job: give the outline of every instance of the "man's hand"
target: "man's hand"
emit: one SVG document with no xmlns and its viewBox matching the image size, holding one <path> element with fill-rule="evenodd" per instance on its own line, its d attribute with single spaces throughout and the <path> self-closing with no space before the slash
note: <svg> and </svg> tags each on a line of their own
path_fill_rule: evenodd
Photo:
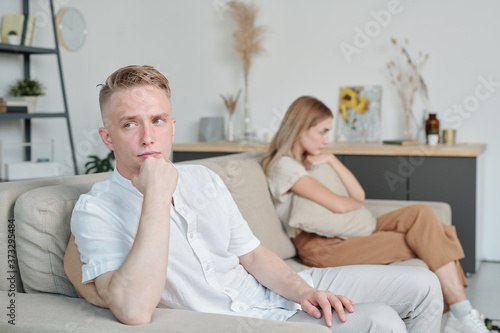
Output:
<svg viewBox="0 0 500 333">
<path fill-rule="evenodd" d="M 241 265 L 263 285 L 271 290 L 292 301 L 301 304 L 302 310 L 315 318 L 321 318 L 321 313 L 318 308 L 322 309 L 324 313 L 327 326 L 332 327 L 332 307 L 334 308 L 342 322 L 346 321 L 344 307 L 350 312 L 354 312 L 354 303 L 344 296 L 335 295 L 327 291 L 319 291 L 311 287 L 279 257 L 274 253 L 260 244 L 256 249 L 244 255 L 239 257 Z"/>
<path fill-rule="evenodd" d="M 145 196 L 147 191 L 154 191 L 157 195 L 161 195 L 171 197 L 176 189 L 178 177 L 178 172 L 170 161 L 160 158 L 149 157 L 144 160 L 138 175 L 134 175 L 131 180 L 133 185 Z"/>
<path fill-rule="evenodd" d="M 301 303 L 302 310 L 312 316 L 319 319 L 322 315 L 318 308 L 322 309 L 325 317 L 325 321 L 328 327 L 332 327 L 332 307 L 336 312 L 341 322 L 346 322 L 347 319 L 345 314 L 344 307 L 351 313 L 354 312 L 354 302 L 343 296 L 334 294 L 328 291 L 321 291 L 312 289 L 310 293 L 305 296 Z"/>
</svg>

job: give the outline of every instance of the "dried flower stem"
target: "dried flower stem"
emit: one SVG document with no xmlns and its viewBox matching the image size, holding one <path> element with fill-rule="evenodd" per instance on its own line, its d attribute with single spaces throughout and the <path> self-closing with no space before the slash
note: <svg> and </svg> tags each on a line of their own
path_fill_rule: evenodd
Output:
<svg viewBox="0 0 500 333">
<path fill-rule="evenodd" d="M 389 62 L 387 65 L 391 79 L 391 83 L 395 86 L 401 99 L 406 120 L 406 128 L 405 139 L 411 139 L 410 121 L 413 115 L 412 111 L 412 107 L 416 93 L 420 91 L 424 104 L 426 105 L 427 111 L 430 111 L 430 103 L 428 95 L 427 87 L 423 79 L 421 73 L 423 68 L 429 57 L 427 53 L 424 57 L 420 51 L 419 55 L 419 59 L 417 63 L 413 62 L 412 59 L 405 46 L 398 44 L 397 39 L 391 38 L 392 43 L 400 49 L 400 56 L 394 61 Z M 407 39 L 404 43 L 408 44 Z"/>
<path fill-rule="evenodd" d="M 228 4 L 231 10 L 231 15 L 237 24 L 237 28 L 233 34 L 233 37 L 235 41 L 235 49 L 242 62 L 244 74 L 244 106 L 245 128 L 245 133 L 249 132 L 248 99 L 248 76 L 251 66 L 253 56 L 263 51 L 262 42 L 262 36 L 265 30 L 263 26 L 255 26 L 255 20 L 258 10 L 254 4 L 247 4 L 237 1 L 230 1 Z"/>
<path fill-rule="evenodd" d="M 220 95 L 224 101 L 225 104 L 229 114 L 231 117 L 234 113 L 236 106 L 238 100 L 241 92 L 241 90 L 240 89 L 235 97 L 233 95 L 223 96 L 222 94 Z"/>
</svg>

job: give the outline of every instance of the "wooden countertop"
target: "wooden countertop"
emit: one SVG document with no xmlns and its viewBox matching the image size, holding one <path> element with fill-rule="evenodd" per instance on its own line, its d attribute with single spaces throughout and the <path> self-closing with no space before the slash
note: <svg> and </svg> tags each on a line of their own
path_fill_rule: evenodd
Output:
<svg viewBox="0 0 500 333">
<path fill-rule="evenodd" d="M 486 144 L 482 143 L 463 143 L 452 145 L 440 145 L 433 147 L 426 145 L 408 146 L 394 145 L 378 143 L 332 143 L 325 147 L 323 151 L 341 155 L 368 155 L 391 156 L 414 156 L 459 157 L 476 157 L 482 154 L 486 149 Z M 173 145 L 173 152 L 205 152 L 226 153 L 266 151 L 269 145 L 260 143 L 200 142 L 193 143 L 182 143 Z"/>
</svg>

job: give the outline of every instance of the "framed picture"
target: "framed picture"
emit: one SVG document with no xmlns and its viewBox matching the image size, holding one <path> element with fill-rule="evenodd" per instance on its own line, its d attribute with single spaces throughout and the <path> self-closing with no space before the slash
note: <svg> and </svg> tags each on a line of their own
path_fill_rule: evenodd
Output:
<svg viewBox="0 0 500 333">
<path fill-rule="evenodd" d="M 381 98 L 381 91 L 382 87 L 377 84 L 372 86 L 341 87 L 340 90 L 338 114 L 336 124 L 336 142 L 378 142 L 380 139 L 380 120 Z"/>
</svg>

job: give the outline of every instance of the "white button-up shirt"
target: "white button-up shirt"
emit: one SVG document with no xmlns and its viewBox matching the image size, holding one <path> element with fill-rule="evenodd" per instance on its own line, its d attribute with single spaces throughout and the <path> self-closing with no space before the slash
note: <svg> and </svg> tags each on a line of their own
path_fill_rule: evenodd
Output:
<svg viewBox="0 0 500 333">
<path fill-rule="evenodd" d="M 174 204 L 170 211 L 170 242 L 166 280 L 159 307 L 186 309 L 204 312 L 230 314 L 278 320 L 285 320 L 295 313 L 299 306 L 264 287 L 239 264 L 239 257 L 252 251 L 260 244 L 241 215 L 229 192 L 218 175 L 204 167 L 193 165 L 175 165 L 179 172 L 178 184 L 173 196 Z M 80 197 L 74 209 L 71 224 L 71 228 L 83 262 L 81 282 L 85 283 L 106 272 L 118 269 L 130 251 L 135 238 L 141 213 L 143 196 L 132 184 L 116 171 L 106 180 L 95 184 L 90 192 Z M 307 271 L 300 274 L 310 285 L 312 279 Z"/>
</svg>

